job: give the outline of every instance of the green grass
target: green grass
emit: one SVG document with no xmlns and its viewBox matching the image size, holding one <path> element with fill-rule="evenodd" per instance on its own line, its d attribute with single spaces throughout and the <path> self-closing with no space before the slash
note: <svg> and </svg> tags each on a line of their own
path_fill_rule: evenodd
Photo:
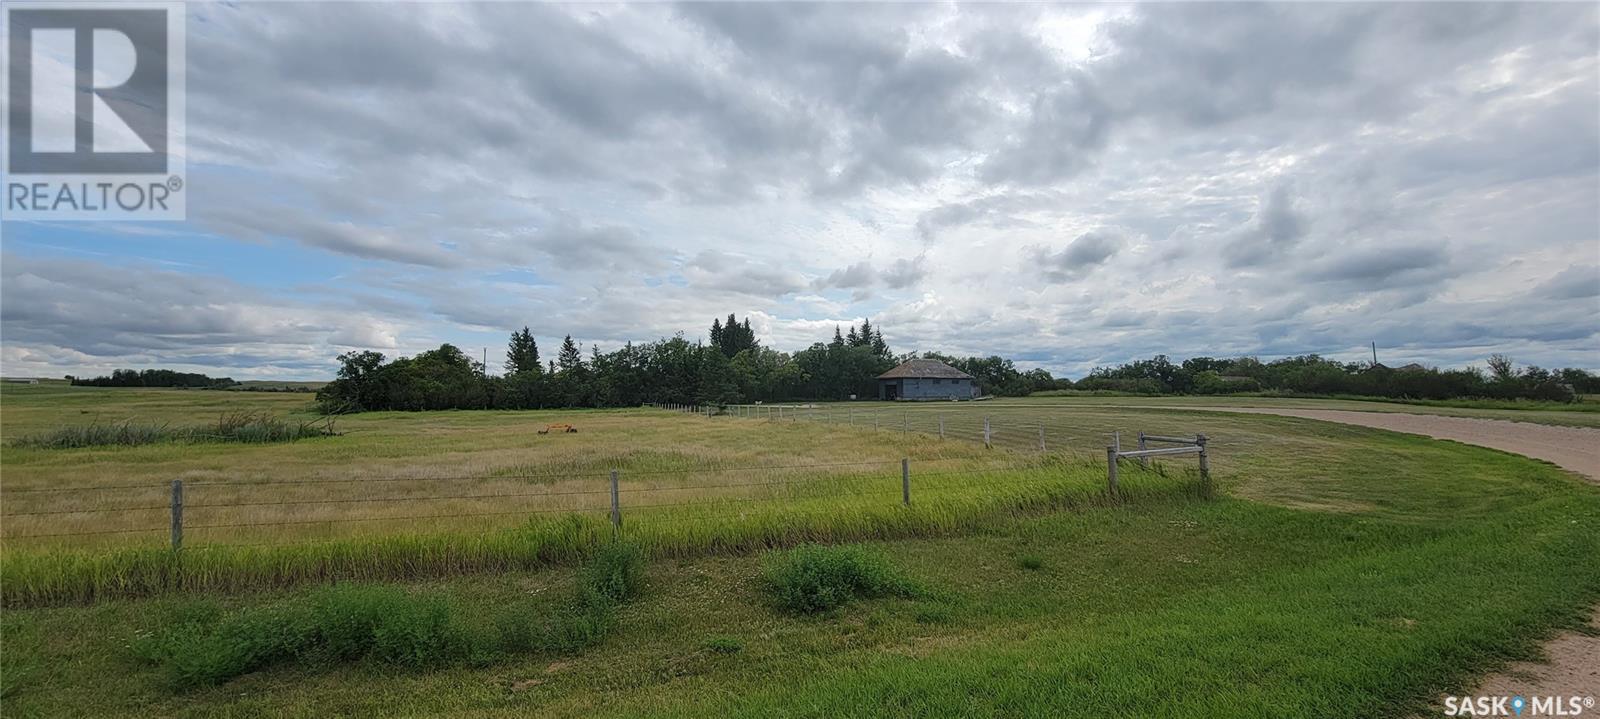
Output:
<svg viewBox="0 0 1600 719">
<path fill-rule="evenodd" d="M 1475 674 L 1504 661 L 1531 656 L 1538 642 L 1559 627 L 1575 625 L 1600 596 L 1600 501 L 1590 494 L 1555 492 L 1541 501 L 1460 522 L 1406 522 L 1348 513 L 1308 512 L 1228 498 L 1206 503 L 1150 503 L 998 521 L 973 535 L 874 543 L 874 552 L 950 597 L 936 601 L 891 598 L 844 606 L 824 619 L 771 609 L 760 584 L 768 560 L 756 555 L 654 562 L 648 569 L 650 593 L 622 610 L 607 637 L 568 659 L 396 672 L 361 663 L 331 670 L 291 662 L 243 676 L 222 687 L 173 695 L 159 668 L 139 664 L 118 647 L 130 637 L 167 623 L 160 599 L 8 612 L 1 620 L 8 645 L 0 662 L 54 666 L 17 690 L 14 708 L 21 713 L 118 715 L 411 714 L 490 716 L 922 716 L 958 710 L 969 716 L 1411 716 L 1439 692 L 1465 688 Z M 554 569 L 408 586 L 409 592 L 441 592 L 469 614 L 558 591 L 573 574 Z M 1019 551 L 1054 557 L 1050 573 L 1015 566 Z M 275 596 L 227 598 L 229 612 L 272 604 Z M 734 656 L 707 646 L 708 637 L 730 638 L 741 647 Z"/>
<path fill-rule="evenodd" d="M 830 491 L 792 496 L 781 511 L 752 502 L 625 512 L 624 532 L 645 559 L 613 558 L 614 572 L 580 568 L 611 536 L 602 514 L 575 520 L 332 537 L 319 544 L 186 550 L 183 568 L 159 564 L 166 553 L 142 546 L 60 547 L 55 561 L 10 549 L 0 559 L 3 589 L 90 603 L 8 608 L 0 616 L 0 701 L 16 716 L 237 716 L 417 715 L 474 717 L 925 716 L 1245 717 L 1418 716 L 1443 692 L 1466 692 L 1483 672 L 1536 655 L 1540 642 L 1585 620 L 1600 597 L 1600 489 L 1550 465 L 1494 451 L 1400 434 L 1279 417 L 1083 404 L 1054 399 L 879 410 L 946 413 L 953 435 L 946 443 L 883 429 L 603 412 L 558 415 L 583 425 L 583 434 L 542 442 L 525 434 L 553 413 L 445 413 L 377 418 L 334 442 L 46 452 L 1 447 L 7 488 L 83 480 L 95 472 L 156 477 L 259 465 L 270 477 L 321 472 L 352 463 L 461 462 L 477 449 L 493 458 L 484 468 L 646 466 L 800 461 L 835 450 L 878 459 L 912 455 L 913 505 L 898 506 L 899 470 L 828 481 L 870 481 L 885 496 L 846 502 Z M 616 607 L 601 633 L 578 626 L 547 652 L 537 634 L 492 661 L 454 660 L 413 667 L 364 653 L 359 661 L 276 660 L 216 685 L 175 692 L 167 667 L 144 660 L 133 645 L 185 620 L 202 627 L 306 601 L 310 586 L 354 579 L 451 607 L 452 617 L 492 617 L 517 605 L 540 617 L 560 616 L 576 583 L 635 588 L 641 568 L 649 590 Z M 775 547 L 856 544 L 932 593 L 844 603 L 818 615 L 776 608 L 764 582 Z M 1093 452 L 1110 431 L 1211 435 L 1217 498 L 1199 502 L 1191 462 L 1174 460 L 1147 471 L 1124 465 L 1122 502 L 1107 501 Z M 987 451 L 953 434 L 985 414 L 1010 423 L 1047 422 L 1052 450 L 1027 451 L 1027 435 Z M 984 471 L 942 477 L 930 468 L 942 458 Z M 215 608 L 187 609 L 201 596 Z"/>
<path fill-rule="evenodd" d="M 421 670 L 459 664 L 485 665 L 524 653 L 571 653 L 598 642 L 613 623 L 613 612 L 620 603 L 638 596 L 643 587 L 642 553 L 623 542 L 604 545 L 578 573 L 577 589 L 570 603 L 552 612 L 549 605 L 524 599 L 488 609 L 463 607 L 449 595 L 438 591 L 410 593 L 391 586 L 343 585 L 321 588 L 301 596 L 224 615 L 214 602 L 202 599 L 181 602 L 170 608 L 165 624 L 150 633 L 137 636 L 130 645 L 133 656 L 160 669 L 176 692 L 223 684 L 242 675 L 276 665 L 299 661 L 317 670 L 356 660 Z"/>
</svg>

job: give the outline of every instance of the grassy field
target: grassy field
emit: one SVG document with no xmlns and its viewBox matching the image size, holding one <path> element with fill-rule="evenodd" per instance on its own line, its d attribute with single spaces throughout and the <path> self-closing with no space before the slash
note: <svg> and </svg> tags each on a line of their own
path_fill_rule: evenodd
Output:
<svg viewBox="0 0 1600 719">
<path fill-rule="evenodd" d="M 300 497 L 293 485 L 252 487 L 244 482 L 475 475 L 490 490 L 605 480 L 516 479 L 518 474 L 585 474 L 621 467 L 624 498 L 670 481 L 703 505 L 638 509 L 624 528 L 656 548 L 644 597 L 626 606 L 604 642 L 574 654 L 543 654 L 428 671 L 362 664 L 277 666 L 210 689 L 175 693 L 126 647 L 202 599 L 234 612 L 299 594 L 296 584 L 3 611 L 0 698 L 8 715 L 326 716 L 330 715 L 565 716 L 1409 716 L 1503 661 L 1530 656 L 1541 639 L 1580 620 L 1600 595 L 1600 490 L 1546 464 L 1475 447 L 1289 418 L 1182 411 L 1056 399 L 888 408 L 857 405 L 857 424 L 706 418 L 651 411 L 359 415 L 340 420 L 341 436 L 272 445 L 180 445 L 64 450 L 0 448 L 4 490 L 191 480 L 221 497 Z M 795 617 L 774 609 L 759 591 L 760 548 L 829 534 L 867 539 L 933 595 L 862 602 L 821 617 Z M 294 415 L 308 408 L 304 395 L 6 387 L 0 400 L 5 437 L 74 422 L 86 413 L 191 422 L 232 408 Z M 306 538 L 399 558 L 425 537 L 519 536 L 528 520 L 487 517 L 232 529 L 214 541 L 290 545 L 231 549 L 281 561 Z M 1187 461 L 1170 461 L 1160 473 L 1124 468 L 1125 502 L 1098 502 L 1107 436 L 1139 432 L 1210 434 L 1220 498 L 1197 500 Z M 556 563 L 419 572 L 396 586 L 487 610 L 560 592 L 571 572 Z M 881 496 L 758 494 L 770 487 L 703 488 L 750 479 L 706 468 L 859 462 L 883 462 L 881 469 L 802 467 L 757 473 L 781 481 L 869 481 Z M 55 544 L 55 553 L 114 553 L 163 540 L 158 532 Z M 915 502 L 948 509 L 910 522 L 897 505 L 901 456 L 912 457 Z M 63 523 L 59 518 L 29 526 L 6 519 L 8 575 L 20 556 L 38 556 L 8 537 Z M 538 436 L 532 429 L 559 420 L 579 425 L 576 435 Z M 984 414 L 993 418 L 996 448 L 985 451 L 976 440 Z M 23 506 L 4 493 L 4 512 L 41 511 L 50 499 Z M 942 413 L 948 439 L 932 438 Z"/>
</svg>

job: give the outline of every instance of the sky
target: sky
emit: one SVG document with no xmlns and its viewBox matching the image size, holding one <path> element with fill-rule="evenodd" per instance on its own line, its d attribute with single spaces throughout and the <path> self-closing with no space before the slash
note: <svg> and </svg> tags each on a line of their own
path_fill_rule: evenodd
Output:
<svg viewBox="0 0 1600 719">
<path fill-rule="evenodd" d="M 243 379 L 330 379 L 339 353 L 370 348 L 397 357 L 452 341 L 499 371 L 510 331 L 528 325 L 549 355 L 564 334 L 604 350 L 673 335 L 702 338 L 713 318 L 737 312 L 769 347 L 794 352 L 868 317 L 895 351 L 1004 356 L 1064 376 L 1152 355 L 1367 358 L 1373 341 L 1384 364 L 1470 365 L 1501 352 L 1524 364 L 1600 368 L 1600 5 L 1579 4 L 1169 4 L 1151 5 L 745 4 L 623 5 L 259 3 L 189 4 L 187 28 L 188 220 L 181 222 L 12 222 L 0 224 L 0 363 L 6 376 L 55 376 L 163 366 Z"/>
</svg>

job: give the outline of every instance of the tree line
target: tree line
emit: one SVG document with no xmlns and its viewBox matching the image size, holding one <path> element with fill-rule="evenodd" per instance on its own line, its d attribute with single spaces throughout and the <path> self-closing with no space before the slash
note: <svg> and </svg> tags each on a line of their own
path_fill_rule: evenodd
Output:
<svg viewBox="0 0 1600 719">
<path fill-rule="evenodd" d="M 81 378 L 70 375 L 64 377 L 74 386 L 121 387 L 177 387 L 219 389 L 232 387 L 240 383 L 228 377 L 213 378 L 204 374 L 180 372 L 166 369 L 148 369 L 144 370 L 116 369 L 108 376 L 99 376 L 91 378 Z"/>
<path fill-rule="evenodd" d="M 1517 368 L 1509 357 L 1496 354 L 1487 359 L 1487 368 L 1441 369 L 1412 364 L 1397 368 L 1367 362 L 1343 363 L 1313 354 L 1262 362 L 1252 357 L 1225 359 L 1198 356 L 1175 364 L 1165 355 L 1111 367 L 1098 367 L 1073 385 L 1077 390 L 1104 390 L 1144 394 L 1221 394 L 1263 391 L 1318 395 L 1356 395 L 1403 399 L 1525 399 L 1566 402 L 1575 401 L 1580 394 L 1600 393 L 1600 376 L 1579 368 L 1550 370 L 1535 366 Z"/>
<path fill-rule="evenodd" d="M 603 352 L 592 346 L 586 357 L 569 334 L 563 339 L 553 359 L 542 359 L 536 338 L 527 327 L 510 333 L 502 375 L 489 375 L 483 365 L 450 343 L 411 357 L 388 358 L 374 350 L 341 354 L 337 378 L 317 392 L 319 407 L 335 413 L 381 410 L 502 409 L 636 406 L 647 402 L 715 405 L 759 401 L 834 400 L 877 397 L 876 376 L 915 355 L 895 355 L 869 319 L 843 333 L 837 326 L 832 338 L 791 354 L 762 346 L 748 322 L 731 315 L 713 320 L 707 342 L 690 342 L 681 335 Z M 974 375 L 983 393 L 1017 395 L 1069 386 L 1043 370 L 1019 372 L 1011 361 L 998 357 L 966 358 L 924 353 Z"/>
</svg>

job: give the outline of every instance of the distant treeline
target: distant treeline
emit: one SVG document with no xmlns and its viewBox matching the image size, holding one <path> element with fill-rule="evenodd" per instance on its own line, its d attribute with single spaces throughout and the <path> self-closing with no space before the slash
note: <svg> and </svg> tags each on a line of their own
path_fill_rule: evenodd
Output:
<svg viewBox="0 0 1600 719">
<path fill-rule="evenodd" d="M 1523 399 L 1570 402 L 1580 394 L 1600 393 L 1600 377 L 1582 369 L 1549 370 L 1534 366 L 1517 369 L 1510 358 L 1498 354 L 1488 358 L 1487 370 L 1476 367 L 1447 370 L 1413 364 L 1395 368 L 1373 363 L 1342 363 L 1312 354 L 1264 362 L 1249 357 L 1230 359 L 1196 357 L 1175 364 L 1164 355 L 1112 367 L 1097 368 L 1072 386 L 1079 390 L 1107 390 L 1143 394 L 1220 394 L 1264 391 L 1319 395 L 1356 395 L 1404 399 Z"/>
<path fill-rule="evenodd" d="M 876 377 L 912 355 L 895 356 L 869 320 L 842 333 L 837 327 L 831 340 L 791 354 L 761 346 L 746 320 L 713 320 L 707 342 L 690 342 L 681 335 L 603 353 L 592 347 L 587 359 L 569 335 L 564 339 L 554 360 L 541 361 L 538 344 L 526 327 L 510 335 L 503 376 L 488 376 L 482 364 L 449 343 L 413 357 L 390 359 L 375 351 L 341 354 L 338 378 L 318 391 L 318 404 L 327 412 L 501 408 L 622 407 L 648 403 L 717 404 L 877 396 Z M 1066 386 L 1041 369 L 1023 373 L 1002 357 L 958 358 L 928 353 L 975 376 L 984 393 L 1018 395 Z"/>
<path fill-rule="evenodd" d="M 102 376 L 91 378 L 80 378 L 69 375 L 65 377 L 75 386 L 120 387 L 177 387 L 217 389 L 233 387 L 239 383 L 230 378 L 212 378 L 204 374 L 179 372 L 165 369 L 134 370 L 130 369 L 117 369 L 109 376 Z"/>
</svg>

